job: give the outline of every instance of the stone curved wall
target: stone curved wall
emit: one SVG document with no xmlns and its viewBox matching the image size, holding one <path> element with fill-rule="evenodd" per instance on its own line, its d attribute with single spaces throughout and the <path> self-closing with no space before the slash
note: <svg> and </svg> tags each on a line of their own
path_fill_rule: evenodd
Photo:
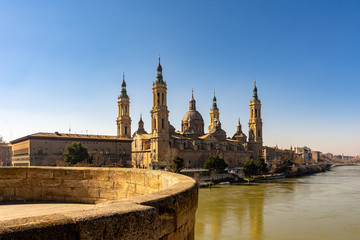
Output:
<svg viewBox="0 0 360 240">
<path fill-rule="evenodd" d="M 190 239 L 194 239 L 195 212 L 197 207 L 198 187 L 194 180 L 186 176 L 160 171 L 133 169 L 105 168 L 13 167 L 0 168 L 0 201 L 42 201 L 88 203 L 96 203 L 96 208 L 89 210 L 82 210 L 31 218 L 11 220 L 0 222 L 0 239 Z"/>
</svg>

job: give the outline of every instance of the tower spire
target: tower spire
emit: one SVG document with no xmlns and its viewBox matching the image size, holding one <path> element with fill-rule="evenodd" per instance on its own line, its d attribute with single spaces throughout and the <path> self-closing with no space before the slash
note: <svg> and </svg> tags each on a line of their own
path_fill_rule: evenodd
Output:
<svg viewBox="0 0 360 240">
<path fill-rule="evenodd" d="M 160 53 L 159 55 L 159 63 L 157 68 L 157 72 L 156 83 L 164 83 L 162 73 L 162 67 L 160 61 Z"/>
<path fill-rule="evenodd" d="M 125 77 L 125 73 L 123 71 L 123 80 L 121 86 L 121 93 L 119 97 L 122 98 L 128 98 L 126 87 Z"/>
<path fill-rule="evenodd" d="M 252 101 L 259 101 L 257 91 L 256 83 L 256 79 L 254 79 L 254 82 L 253 95 Z"/>
<path fill-rule="evenodd" d="M 193 88 L 192 90 L 192 96 L 189 103 L 189 108 L 190 112 L 191 110 L 196 111 L 196 102 L 193 95 Z"/>
<path fill-rule="evenodd" d="M 215 88 L 214 90 L 214 94 L 212 108 L 210 109 L 218 109 L 217 106 L 217 100 L 215 94 Z"/>
</svg>

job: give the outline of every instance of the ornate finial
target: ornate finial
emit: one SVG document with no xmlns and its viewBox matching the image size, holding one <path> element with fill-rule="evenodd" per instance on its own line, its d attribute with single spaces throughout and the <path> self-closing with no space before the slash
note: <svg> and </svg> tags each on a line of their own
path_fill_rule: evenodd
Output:
<svg viewBox="0 0 360 240">
<path fill-rule="evenodd" d="M 254 80 L 254 87 L 256 87 L 256 77 Z"/>
<path fill-rule="evenodd" d="M 214 98 L 215 96 L 215 88 L 214 90 Z"/>
<path fill-rule="evenodd" d="M 240 124 L 240 116 L 238 119 L 238 127 Z"/>
<path fill-rule="evenodd" d="M 123 80 L 125 80 L 125 73 L 123 71 Z"/>
<path fill-rule="evenodd" d="M 193 87 L 192 90 L 192 100 L 194 98 L 193 95 Z"/>
<path fill-rule="evenodd" d="M 142 120 L 142 113 L 140 113 L 140 120 Z"/>
<path fill-rule="evenodd" d="M 158 57 L 159 61 L 159 65 L 160 63 L 160 53 Z"/>
</svg>

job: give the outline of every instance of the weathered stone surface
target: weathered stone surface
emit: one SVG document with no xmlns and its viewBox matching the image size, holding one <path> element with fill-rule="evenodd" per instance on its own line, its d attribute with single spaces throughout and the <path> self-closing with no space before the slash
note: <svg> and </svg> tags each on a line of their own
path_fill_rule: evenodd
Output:
<svg viewBox="0 0 360 240">
<path fill-rule="evenodd" d="M 96 208 L 89 210 L 75 211 L 24 219 L 17 221 L 0 221 L 0 239 L 150 239 L 194 239 L 195 214 L 197 207 L 198 187 L 194 180 L 185 176 L 166 172 L 134 169 L 94 168 L 24 167 L 0 168 L 0 201 L 12 200 L 17 201 L 41 201 L 91 203 L 95 204 Z"/>
</svg>

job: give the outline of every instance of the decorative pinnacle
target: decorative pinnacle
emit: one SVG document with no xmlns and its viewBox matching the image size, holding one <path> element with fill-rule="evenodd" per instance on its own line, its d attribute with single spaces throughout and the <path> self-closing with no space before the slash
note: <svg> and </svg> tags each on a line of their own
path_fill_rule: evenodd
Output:
<svg viewBox="0 0 360 240">
<path fill-rule="evenodd" d="M 123 71 L 123 80 L 125 80 L 125 73 Z"/>
<path fill-rule="evenodd" d="M 192 90 L 192 99 L 194 99 L 193 94 L 193 87 Z"/>
<path fill-rule="evenodd" d="M 240 126 L 240 116 L 238 119 L 238 126 Z"/>
<path fill-rule="evenodd" d="M 160 53 L 158 57 L 159 61 L 159 65 L 160 63 Z"/>
<path fill-rule="evenodd" d="M 254 87 L 256 87 L 256 77 L 254 80 Z"/>
</svg>

